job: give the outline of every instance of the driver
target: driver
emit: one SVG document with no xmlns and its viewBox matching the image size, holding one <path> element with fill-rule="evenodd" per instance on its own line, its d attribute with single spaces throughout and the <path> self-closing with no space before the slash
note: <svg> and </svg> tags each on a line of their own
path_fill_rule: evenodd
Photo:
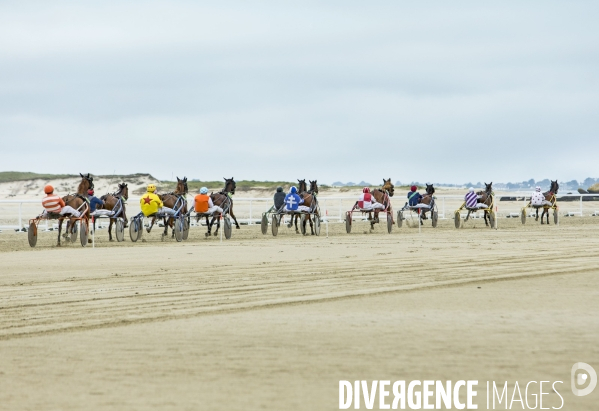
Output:
<svg viewBox="0 0 599 411">
<path fill-rule="evenodd" d="M 147 187 L 147 192 L 141 197 L 140 202 L 140 208 L 145 217 L 158 213 L 172 215 L 175 213 L 171 208 L 165 207 L 162 201 L 159 196 L 155 194 L 156 188 L 155 184 L 149 184 Z"/>
</svg>

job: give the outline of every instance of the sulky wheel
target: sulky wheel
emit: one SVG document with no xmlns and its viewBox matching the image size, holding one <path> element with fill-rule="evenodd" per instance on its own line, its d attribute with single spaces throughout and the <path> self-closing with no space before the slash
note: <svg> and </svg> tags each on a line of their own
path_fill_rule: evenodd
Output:
<svg viewBox="0 0 599 411">
<path fill-rule="evenodd" d="M 351 213 L 347 211 L 346 216 L 345 223 L 346 227 L 346 231 L 348 234 L 351 233 L 352 221 Z"/>
<path fill-rule="evenodd" d="M 122 218 L 117 218 L 116 222 L 115 223 L 115 235 L 118 243 L 124 241 L 124 222 Z"/>
<path fill-rule="evenodd" d="M 521 211 L 521 221 L 523 225 L 526 223 L 526 208 L 523 208 Z"/>
<path fill-rule="evenodd" d="M 141 225 L 139 219 L 135 218 L 132 218 L 130 222 L 129 228 L 130 238 L 132 242 L 136 242 L 141 235 L 141 234 L 138 233 L 141 231 Z"/>
<path fill-rule="evenodd" d="M 494 211 L 490 211 L 489 214 L 490 227 L 493 229 L 494 227 L 495 229 L 495 224 L 496 216 Z"/>
<path fill-rule="evenodd" d="M 277 221 L 277 217 L 274 213 L 272 216 L 271 227 L 272 234 L 273 236 L 277 236 L 278 232 L 278 229 L 279 225 Z"/>
<path fill-rule="evenodd" d="M 314 231 L 316 236 L 319 236 L 320 234 L 321 223 L 319 215 L 315 215 L 314 218 Z"/>
<path fill-rule="evenodd" d="M 227 214 L 223 220 L 223 226 L 224 234 L 226 239 L 230 239 L 232 234 L 232 226 L 231 221 L 228 215 Z"/>
<path fill-rule="evenodd" d="M 174 224 L 174 230 L 175 238 L 177 242 L 181 242 L 182 241 L 184 225 L 183 227 L 183 219 L 180 217 L 175 219 Z"/>
<path fill-rule="evenodd" d="M 78 225 L 76 221 L 74 222 L 72 222 L 69 228 L 71 229 L 70 236 L 70 242 L 73 243 L 76 241 L 77 237 L 78 229 Z"/>
<path fill-rule="evenodd" d="M 88 243 L 88 238 L 89 232 L 87 223 L 85 220 L 81 220 L 80 223 L 80 240 L 82 247 L 86 247 Z"/>
<path fill-rule="evenodd" d="M 555 225 L 558 225 L 559 223 L 559 219 L 558 212 L 555 208 L 554 210 L 553 217 L 554 217 L 554 221 Z"/>
<path fill-rule="evenodd" d="M 393 225 L 392 215 L 391 213 L 387 213 L 387 227 L 389 235 L 392 231 Z"/>
<path fill-rule="evenodd" d="M 33 222 L 29 225 L 28 234 L 28 238 L 29 244 L 31 247 L 35 247 L 37 242 L 37 228 L 36 224 Z"/>
<path fill-rule="evenodd" d="M 400 209 L 397 213 L 397 225 L 400 229 L 402 227 L 403 221 L 403 213 Z"/>
<path fill-rule="evenodd" d="M 434 210 L 433 212 L 432 210 L 432 227 L 435 228 L 437 227 L 438 219 L 438 211 Z"/>
<path fill-rule="evenodd" d="M 261 231 L 264 236 L 267 232 L 268 226 L 268 219 L 267 214 L 263 214 L 261 221 Z"/>
<path fill-rule="evenodd" d="M 454 218 L 455 228 L 458 229 L 461 227 L 461 215 L 459 211 L 456 211 L 454 214 Z"/>
</svg>

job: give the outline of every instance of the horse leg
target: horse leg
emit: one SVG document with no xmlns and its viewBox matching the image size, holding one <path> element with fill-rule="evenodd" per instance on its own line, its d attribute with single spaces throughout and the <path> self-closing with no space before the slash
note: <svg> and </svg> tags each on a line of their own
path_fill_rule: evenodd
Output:
<svg viewBox="0 0 599 411">
<path fill-rule="evenodd" d="M 535 208 L 536 212 L 535 222 L 536 221 L 540 220 L 539 219 L 538 208 Z"/>
<path fill-rule="evenodd" d="M 235 223 L 236 229 L 240 229 L 240 227 L 235 216 L 233 212 L 233 205 L 231 201 L 231 205 L 229 210 L 229 214 L 233 219 Z"/>
<path fill-rule="evenodd" d="M 61 234 L 63 219 L 59 219 L 58 226 L 58 241 L 57 246 L 61 246 Z"/>
<path fill-rule="evenodd" d="M 315 235 L 314 231 L 313 226 L 312 218 L 308 215 L 308 220 L 310 225 L 311 231 L 311 235 Z"/>
<path fill-rule="evenodd" d="M 484 213 L 484 217 L 485 225 L 488 226 L 489 224 L 487 222 L 487 217 L 488 213 L 485 209 Z"/>
<path fill-rule="evenodd" d="M 215 218 L 216 220 L 216 229 L 214 233 L 214 236 L 217 236 L 220 228 L 220 215 L 217 217 L 213 217 L 213 222 Z"/>
<path fill-rule="evenodd" d="M 466 223 L 469 219 L 471 212 L 470 210 L 469 210 L 465 219 L 465 221 Z"/>
<path fill-rule="evenodd" d="M 544 224 L 544 220 L 545 210 L 543 210 L 541 214 L 540 220 L 541 218 L 541 224 Z M 538 214 L 538 211 L 537 212 Z"/>
<path fill-rule="evenodd" d="M 211 234 L 211 228 L 213 220 L 212 221 L 212 222 L 209 222 L 209 218 L 207 214 L 205 217 L 206 221 L 207 231 L 205 234 L 206 237 L 209 237 Z"/>
<path fill-rule="evenodd" d="M 155 222 L 156 218 L 154 216 L 151 221 L 150 226 L 146 228 L 147 233 L 150 233 L 153 226 Z"/>
<path fill-rule="evenodd" d="M 544 211 L 546 211 L 547 225 L 551 224 L 550 223 L 549 218 L 549 210 L 548 208 Z"/>
<path fill-rule="evenodd" d="M 292 215 L 292 219 L 296 220 L 295 221 L 295 229 L 296 233 L 299 233 L 299 230 L 297 225 L 298 223 L 299 216 L 297 215 Z"/>
<path fill-rule="evenodd" d="M 113 222 L 116 220 L 111 218 L 111 219 L 108 220 L 110 221 L 109 224 L 108 230 L 109 236 L 109 241 L 113 241 L 112 235 L 111 232 L 113 224 Z M 95 231 L 95 219 L 94 221 L 94 233 Z"/>
<path fill-rule="evenodd" d="M 124 220 L 124 228 L 127 228 L 128 226 L 128 221 L 125 210 L 123 208 L 123 212 L 122 217 Z"/>
</svg>

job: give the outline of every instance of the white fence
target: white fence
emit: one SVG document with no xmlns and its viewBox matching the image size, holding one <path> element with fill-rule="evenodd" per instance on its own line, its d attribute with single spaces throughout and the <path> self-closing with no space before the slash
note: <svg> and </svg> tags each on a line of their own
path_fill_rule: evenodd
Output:
<svg viewBox="0 0 599 411">
<path fill-rule="evenodd" d="M 41 199 L 39 200 L 0 200 L 0 229 L 21 229 L 28 225 L 28 220 L 38 215 L 41 211 Z M 234 201 L 233 211 L 240 223 L 247 224 L 255 224 L 259 223 L 262 213 L 268 210 L 273 204 L 272 198 L 255 198 L 233 197 Z M 579 216 L 599 215 L 599 201 L 588 201 L 583 198 L 599 198 L 599 195 L 587 194 L 566 194 L 557 196 L 561 198 L 570 197 L 577 201 L 558 201 L 560 215 Z M 322 194 L 318 199 L 323 219 L 332 222 L 344 222 L 345 212 L 350 210 L 357 200 L 357 196 L 346 196 L 328 197 Z M 506 193 L 496 196 L 496 205 L 499 217 L 504 217 L 512 215 L 519 215 L 521 209 L 530 199 L 529 193 Z M 460 207 L 464 199 L 461 195 L 437 195 L 436 200 L 440 219 L 453 218 L 453 212 Z M 139 198 L 129 198 L 127 205 L 127 215 L 130 217 L 140 212 Z M 408 199 L 397 195 L 391 198 L 393 208 L 395 212 L 403 206 Z M 499 197 L 514 197 L 518 200 L 510 201 L 499 201 Z"/>
</svg>

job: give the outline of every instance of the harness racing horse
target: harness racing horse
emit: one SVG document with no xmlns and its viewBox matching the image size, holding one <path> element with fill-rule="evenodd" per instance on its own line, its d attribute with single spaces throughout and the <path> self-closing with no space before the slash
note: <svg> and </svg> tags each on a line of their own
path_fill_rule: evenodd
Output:
<svg viewBox="0 0 599 411">
<path fill-rule="evenodd" d="M 310 184 L 310 190 L 307 189 L 307 185 L 305 179 L 299 180 L 298 178 L 298 195 L 304 200 L 303 205 L 312 209 L 312 204 L 316 205 L 316 196 L 319 191 L 317 183 L 317 180 L 309 180 Z M 311 235 L 315 235 L 314 234 L 313 222 L 309 214 L 303 223 L 303 232 L 306 232 L 306 220 L 308 220 L 310 225 L 311 231 Z M 297 226 L 298 219 L 300 218 L 299 215 L 295 215 L 295 227 L 296 233 L 300 233 Z M 314 213 L 317 217 L 319 217 L 317 208 L 316 210 L 315 208 Z M 290 222 L 289 227 L 291 227 L 292 222 Z"/>
<path fill-rule="evenodd" d="M 488 184 L 485 181 L 485 191 L 480 191 L 476 193 L 481 197 L 476 201 L 487 206 L 486 208 L 492 207 L 493 201 L 493 197 L 492 182 Z M 485 225 L 488 226 L 487 217 L 489 217 L 489 222 L 491 219 L 489 213 L 486 209 L 484 212 L 484 217 Z M 470 214 L 470 210 L 466 219 L 467 221 Z"/>
<path fill-rule="evenodd" d="M 187 203 L 186 196 L 188 193 L 188 189 L 187 178 L 179 179 L 177 176 L 177 186 L 174 192 L 159 195 L 164 204 L 164 206 L 172 209 L 176 211 L 180 208 L 180 214 L 187 214 Z M 163 238 L 167 236 L 169 226 L 172 230 L 172 234 L 171 238 L 174 238 L 175 234 L 174 227 L 174 218 L 169 216 L 168 221 L 166 217 L 163 218 L 165 230 L 163 234 Z"/>
<path fill-rule="evenodd" d="M 388 212 L 391 213 L 392 219 L 392 224 L 394 224 L 393 217 L 392 209 L 389 197 L 392 197 L 394 194 L 394 186 L 391 182 L 391 178 L 387 179 L 388 180 L 383 179 L 384 183 L 382 188 L 373 190 L 371 193 L 377 203 L 383 204 L 384 209 L 388 209 Z M 376 209 L 372 211 L 374 211 L 374 219 L 371 218 L 371 212 L 368 213 L 371 226 L 371 229 L 374 229 L 374 224 L 379 222 L 379 217 L 378 217 L 380 210 Z"/>
<path fill-rule="evenodd" d="M 236 218 L 233 212 L 233 200 L 231 196 L 235 194 L 236 184 L 233 177 L 229 179 L 224 178 L 225 184 L 224 189 L 217 193 L 211 193 L 210 197 L 214 205 L 222 208 L 224 212 L 229 214 L 233 219 L 235 223 L 236 229 L 240 228 Z M 217 236 L 220 225 L 220 213 L 214 213 L 210 222 L 208 225 L 208 231 L 205 236 L 210 236 L 212 226 L 216 219 L 217 227 L 213 236 Z M 208 215 L 205 220 L 208 222 Z"/>
<path fill-rule="evenodd" d="M 88 190 L 94 188 L 93 179 L 89 173 L 85 175 L 79 173 L 82 179 L 78 187 L 76 194 L 68 194 L 62 198 L 65 204 L 77 210 L 86 202 L 88 202 Z M 75 232 L 76 226 L 75 224 L 71 224 L 71 221 L 69 220 L 66 227 L 64 236 L 66 240 L 69 236 L 69 235 Z M 62 246 L 60 241 L 62 224 L 64 218 L 60 218 L 58 224 L 58 246 Z M 86 213 L 89 217 L 89 206 L 86 211 Z"/>
<path fill-rule="evenodd" d="M 419 203 L 428 205 L 430 206 L 433 201 L 433 197 L 435 190 L 433 186 L 433 184 L 426 184 L 426 192 L 422 197 L 422 198 Z M 420 222 L 421 226 L 423 224 L 422 220 L 426 220 L 427 219 L 426 214 L 426 212 L 431 211 L 432 214 L 432 209 L 422 209 L 421 207 L 420 212 Z"/>
<path fill-rule="evenodd" d="M 547 215 L 547 223 L 549 226 L 549 208 L 555 207 L 556 203 L 556 194 L 558 193 L 559 187 L 557 180 L 551 180 L 551 185 L 549 191 L 542 194 L 545 196 L 545 200 L 552 204 L 551 206 L 547 205 L 543 206 L 543 211 L 541 215 L 541 224 L 544 224 L 543 220 L 543 216 Z M 539 208 L 537 206 L 536 211 L 536 216 L 535 220 L 538 221 L 539 217 L 538 212 Z"/>
<path fill-rule="evenodd" d="M 118 184 L 118 190 L 114 193 L 109 193 L 102 196 L 99 199 L 103 201 L 103 205 L 97 207 L 106 210 L 115 211 L 115 207 L 118 210 L 117 204 L 121 203 L 122 211 L 118 217 L 122 217 L 124 220 L 124 227 L 122 228 L 127 228 L 128 222 L 126 215 L 126 211 L 125 204 L 128 198 L 128 186 L 125 182 Z M 108 229 L 109 237 L 109 241 L 113 241 L 112 234 L 112 227 L 116 220 L 115 218 L 110 218 L 110 221 Z M 94 220 L 94 232 L 95 230 L 95 218 Z"/>
</svg>

